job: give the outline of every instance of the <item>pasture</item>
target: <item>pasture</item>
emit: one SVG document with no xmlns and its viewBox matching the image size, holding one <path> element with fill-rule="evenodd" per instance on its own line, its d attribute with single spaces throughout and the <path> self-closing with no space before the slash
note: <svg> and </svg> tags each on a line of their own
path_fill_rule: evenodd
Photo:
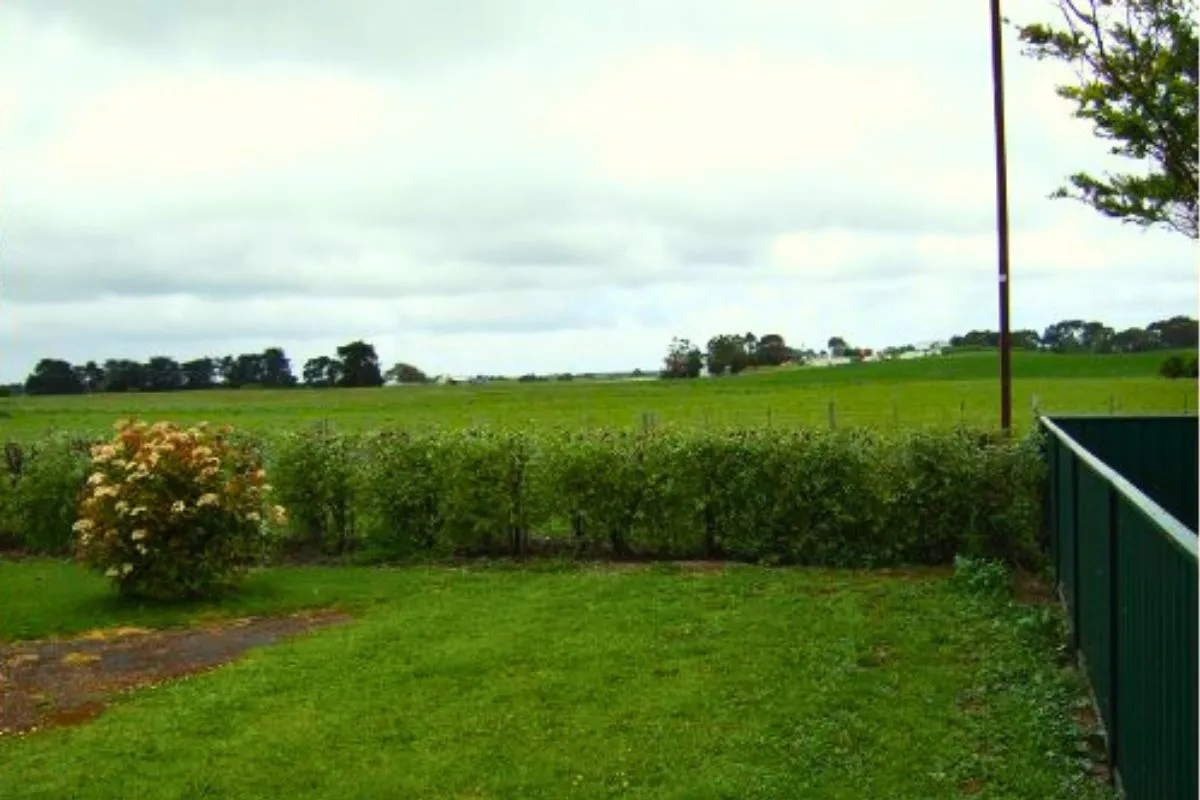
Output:
<svg viewBox="0 0 1200 800">
<path fill-rule="evenodd" d="M 101 394 L 92 396 L 11 398 L 0 400 L 0 435 L 25 441 L 54 429 L 103 434 L 120 417 L 165 418 L 181 423 L 215 421 L 257 431 L 306 427 L 324 420 L 346 431 L 385 428 L 490 426 L 560 428 L 603 427 L 629 428 L 643 425 L 650 414 L 657 423 L 694 427 L 738 427 L 830 425 L 894 428 L 953 424 L 996 425 L 999 412 L 998 355 L 984 352 L 908 361 L 823 368 L 782 369 L 730 377 L 672 381 L 497 382 L 488 385 L 416 386 L 339 390 L 218 390 L 161 394 Z M 1196 383 L 1158 377 L 1157 368 L 1168 353 L 1101 356 L 1014 352 L 1013 420 L 1020 429 L 1032 423 L 1034 398 L 1044 410 L 1064 412 L 1196 412 Z"/>
<path fill-rule="evenodd" d="M 1020 564 L 1035 540 L 1038 456 L 1011 442 L 993 447 L 948 431 L 925 434 L 893 429 L 996 424 L 995 354 L 978 353 L 921 361 L 773 371 L 693 381 L 504 383 L 353 390 L 229 391 L 20 398 L 0 400 L 0 439 L 34 440 L 51 429 L 106 436 L 120 417 L 227 423 L 265 436 L 324 422 L 346 431 L 388 428 L 450 429 L 411 437 L 277 436 L 271 478 L 297 524 L 282 534 L 302 543 L 347 541 L 361 554 L 426 553 L 401 567 L 275 566 L 254 569 L 240 591 L 215 600 L 157 605 L 119 598 L 104 579 L 63 558 L 0 561 L 0 797 L 155 798 L 199 797 L 714 798 L 1109 798 L 1081 678 L 1062 661 L 1065 618 L 1043 589 L 1023 576 L 1017 595 L 987 566 L 950 567 L 953 554 L 993 552 Z M 1034 394 L 1044 408 L 1066 411 L 1195 411 L 1195 383 L 1155 377 L 1161 357 L 1017 355 L 1014 365 L 1016 422 L 1028 427 Z M 85 467 L 66 445 L 42 448 L 0 497 L 0 520 L 34 551 L 66 554 Z M 177 661 L 227 630 L 246 639 L 269 617 L 304 610 L 343 612 L 350 619 L 268 642 L 209 672 L 209 663 L 164 682 L 161 662 L 114 694 L 103 670 L 133 663 L 136 647 Z M 456 560 L 460 552 L 506 554 L 514 530 L 530 541 L 569 540 L 572 559 Z M 617 533 L 638 553 L 816 565 L 798 569 L 712 560 L 593 563 Z M 540 437 L 545 428 L 641 427 L 648 417 L 679 429 L 648 437 L 592 434 Z M 494 438 L 454 430 L 473 424 L 515 428 Z M 81 710 L 63 705 L 80 686 L 94 690 Z M 522 480 L 478 480 L 521 464 Z M 767 432 L 764 427 L 830 426 L 839 431 Z M 74 692 L 42 692 L 52 676 Z M 708 430 L 731 426 L 760 429 L 731 435 Z"/>
<path fill-rule="evenodd" d="M 1040 608 L 969 591 L 941 569 L 878 573 L 712 565 L 635 567 L 564 565 L 381 569 L 277 568 L 256 572 L 242 595 L 223 604 L 148 608 L 113 600 L 101 580 L 68 563 L 36 560 L 0 563 L 0 642 L 117 626 L 156 626 L 334 604 L 357 619 L 259 650 L 208 674 L 113 695 L 103 713 L 83 725 L 0 736 L 0 795 L 6 798 L 357 797 L 559 798 L 1081 798 L 1109 796 L 1081 764 L 1076 710 L 1081 688 L 1055 661 Z M 77 658 L 81 675 L 95 666 Z"/>
</svg>

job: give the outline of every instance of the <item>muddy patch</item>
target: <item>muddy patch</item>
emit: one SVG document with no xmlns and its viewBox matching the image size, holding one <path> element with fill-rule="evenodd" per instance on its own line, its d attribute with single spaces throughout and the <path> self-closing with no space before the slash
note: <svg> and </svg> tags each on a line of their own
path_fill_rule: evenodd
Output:
<svg viewBox="0 0 1200 800">
<path fill-rule="evenodd" d="M 1051 605 L 1057 603 L 1057 599 L 1053 585 L 1043 577 L 1032 573 L 1020 571 L 1013 576 L 1013 590 L 1015 599 L 1020 603 L 1038 605 Z"/>
<path fill-rule="evenodd" d="M 349 621 L 350 617 L 340 612 L 322 611 L 278 617 L 245 618 L 197 627 L 159 631 L 130 628 L 101 629 L 72 638 L 0 644 L 0 735 L 25 732 L 51 726 L 81 723 L 101 714 L 109 697 L 120 691 L 155 684 L 212 669 L 236 658 L 252 648 L 261 647 L 310 630 Z"/>
</svg>

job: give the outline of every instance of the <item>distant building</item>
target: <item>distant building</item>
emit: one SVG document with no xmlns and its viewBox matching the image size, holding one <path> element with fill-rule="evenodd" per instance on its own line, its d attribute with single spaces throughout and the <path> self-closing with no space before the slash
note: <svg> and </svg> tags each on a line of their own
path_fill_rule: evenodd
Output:
<svg viewBox="0 0 1200 800">
<path fill-rule="evenodd" d="M 851 363 L 852 359 L 842 356 L 831 356 L 825 355 L 810 360 L 805 363 L 805 366 L 818 367 L 826 367 L 847 365 Z"/>
</svg>

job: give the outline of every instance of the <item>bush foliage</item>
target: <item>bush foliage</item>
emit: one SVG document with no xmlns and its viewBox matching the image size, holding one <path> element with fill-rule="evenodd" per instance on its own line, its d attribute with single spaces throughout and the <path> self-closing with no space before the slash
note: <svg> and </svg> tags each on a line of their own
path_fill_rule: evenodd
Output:
<svg viewBox="0 0 1200 800">
<path fill-rule="evenodd" d="M 488 429 L 405 431 L 350 434 L 325 429 L 278 434 L 245 451 L 264 460 L 275 486 L 274 499 L 288 509 L 286 543 L 295 552 L 311 555 L 358 554 L 382 560 L 461 555 L 518 555 L 549 552 L 593 557 L 722 558 L 770 563 L 852 567 L 950 563 L 958 555 L 1038 567 L 1043 469 L 1037 437 L 1006 439 L 973 429 L 881 433 L 858 429 L 737 430 L 715 431 L 663 427 L 640 432 L 608 430 L 558 431 Z M 8 518 L 22 524 L 27 509 L 71 507 L 82 484 L 82 468 L 57 470 L 47 449 L 46 468 L 61 480 L 19 478 L 10 491 Z M 69 524 L 64 517 L 34 537 L 60 543 Z"/>
<path fill-rule="evenodd" d="M 364 549 L 382 558 L 461 554 L 518 555 L 538 550 L 618 557 L 727 558 L 774 563 L 861 567 L 908 563 L 949 564 L 956 554 L 1036 565 L 1042 467 L 1037 438 L 1006 440 L 968 429 L 883 435 L 863 430 L 747 430 L 715 432 L 664 428 L 642 432 L 614 431 L 525 432 L 481 429 L 369 434 L 290 434 L 275 451 L 272 473 L 293 519 L 291 534 L 298 541 L 337 543 L 330 550 Z"/>
<path fill-rule="evenodd" d="M 1200 363 L 1195 355 L 1186 359 L 1179 355 L 1173 355 L 1165 359 L 1159 370 L 1162 376 L 1170 379 L 1193 378 L 1200 377 Z"/>
<path fill-rule="evenodd" d="M 12 444 L 5 446 L 5 464 L 7 474 L 0 478 L 0 543 L 19 546 L 30 552 L 44 554 L 64 554 L 70 551 L 73 539 L 72 526 L 76 518 L 76 509 L 87 473 L 88 443 L 61 433 L 54 433 L 25 449 Z"/>
<path fill-rule="evenodd" d="M 271 490 L 254 447 L 234 439 L 229 428 L 216 432 L 203 425 L 181 430 L 171 423 L 119 422 L 114 440 L 91 448 L 91 468 L 73 529 L 78 533 L 77 553 L 81 561 L 109 576 L 122 594 L 159 599 L 181 599 L 208 595 L 233 583 L 239 573 L 263 557 L 269 521 L 284 522 L 283 507 L 267 507 L 266 498 Z"/>
</svg>

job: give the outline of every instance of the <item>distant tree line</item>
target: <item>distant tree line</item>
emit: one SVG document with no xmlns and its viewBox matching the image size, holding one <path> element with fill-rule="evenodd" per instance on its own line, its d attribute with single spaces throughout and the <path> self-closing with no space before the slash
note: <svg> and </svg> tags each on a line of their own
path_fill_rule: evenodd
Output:
<svg viewBox="0 0 1200 800">
<path fill-rule="evenodd" d="M 271 347 L 260 353 L 197 358 L 182 363 L 166 356 L 155 356 L 144 362 L 118 358 L 75 366 L 66 360 L 46 358 L 39 361 L 20 389 L 30 395 L 63 395 L 102 392 L 155 392 L 252 387 L 283 389 L 300 385 L 283 348 Z M 809 360 L 821 355 L 861 360 L 873 354 L 870 349 L 852 346 L 841 336 L 832 336 L 819 354 L 811 349 L 790 347 L 779 333 L 756 336 L 750 332 L 719 334 L 710 338 L 703 349 L 688 339 L 674 338 L 670 344 L 659 375 L 665 378 L 696 378 L 704 371 L 711 375 L 736 374 L 753 367 L 769 367 Z M 1197 348 L 1200 339 L 1200 323 L 1191 317 L 1177 316 L 1118 331 L 1097 321 L 1063 320 L 1047 327 L 1042 334 L 1027 329 L 1011 332 L 1013 348 L 1057 352 L 1126 353 Z M 360 339 L 337 348 L 335 355 L 313 357 L 304 363 L 301 373 L 303 385 L 314 388 L 381 386 L 386 383 L 417 384 L 429 382 L 428 376 L 415 366 L 400 361 L 384 373 L 373 345 Z M 994 348 L 1000 346 L 998 331 L 974 330 L 948 340 L 951 348 Z M 517 380 L 528 382 L 549 378 L 528 373 Z M 911 345 L 883 351 L 891 355 L 914 349 Z M 573 376 L 563 373 L 556 380 L 570 380 Z"/>
<path fill-rule="evenodd" d="M 1200 325 L 1195 318 L 1176 316 L 1168 319 L 1152 322 L 1144 328 L 1130 327 L 1119 331 L 1098 321 L 1064 320 L 1048 326 L 1041 335 L 1032 330 L 1018 330 L 1011 333 L 1011 344 L 1016 349 L 1048 350 L 1054 352 L 1129 353 L 1159 350 L 1196 348 L 1200 339 Z M 950 338 L 949 343 L 952 348 L 998 348 L 1001 340 L 997 331 L 977 330 Z"/>
<path fill-rule="evenodd" d="M 780 334 L 766 334 L 760 338 L 748 332 L 744 334 L 718 334 L 709 339 L 704 351 L 687 339 L 674 338 L 670 344 L 659 376 L 666 378 L 695 378 L 706 370 L 710 375 L 737 374 L 750 367 L 775 366 L 802 360 L 811 351 L 802 351 L 789 347 Z"/>
<path fill-rule="evenodd" d="M 288 389 L 300 384 L 283 349 L 271 346 L 260 353 L 198 358 L 182 362 L 166 356 L 155 356 L 144 362 L 125 359 L 109 359 L 100 364 L 93 360 L 78 366 L 61 359 L 46 358 L 39 361 L 21 388 L 29 395 L 63 395 L 108 392 L 163 392 L 220 388 L 247 388 Z M 373 344 L 358 340 L 337 348 L 335 356 L 320 356 L 306 361 L 302 370 L 303 385 L 314 388 L 382 386 L 387 380 L 397 383 L 425 383 L 426 375 L 411 364 L 400 363 L 383 373 Z"/>
<path fill-rule="evenodd" d="M 694 378 L 706 371 L 711 375 L 736 374 L 750 367 L 775 366 L 787 363 L 802 363 L 818 356 L 862 360 L 874 355 L 871 349 L 851 345 L 843 336 L 832 336 L 827 342 L 827 349 L 819 351 L 789 347 L 782 336 L 772 333 L 759 338 L 752 333 L 740 334 L 719 334 L 710 338 L 704 348 L 685 338 L 674 338 L 669 345 L 659 376 L 665 378 Z M 1056 352 L 1127 353 L 1196 348 L 1200 339 L 1200 323 L 1190 317 L 1177 316 L 1151 323 L 1144 328 L 1135 327 L 1118 330 L 1097 321 L 1065 320 L 1050 325 L 1040 335 L 1036 330 L 1024 329 L 1010 332 L 1013 348 Z M 1000 333 L 989 330 L 973 330 L 968 333 L 951 337 L 948 344 L 953 349 L 976 349 L 999 348 Z M 916 350 L 913 345 L 885 348 L 882 355 L 891 356 Z"/>
</svg>

